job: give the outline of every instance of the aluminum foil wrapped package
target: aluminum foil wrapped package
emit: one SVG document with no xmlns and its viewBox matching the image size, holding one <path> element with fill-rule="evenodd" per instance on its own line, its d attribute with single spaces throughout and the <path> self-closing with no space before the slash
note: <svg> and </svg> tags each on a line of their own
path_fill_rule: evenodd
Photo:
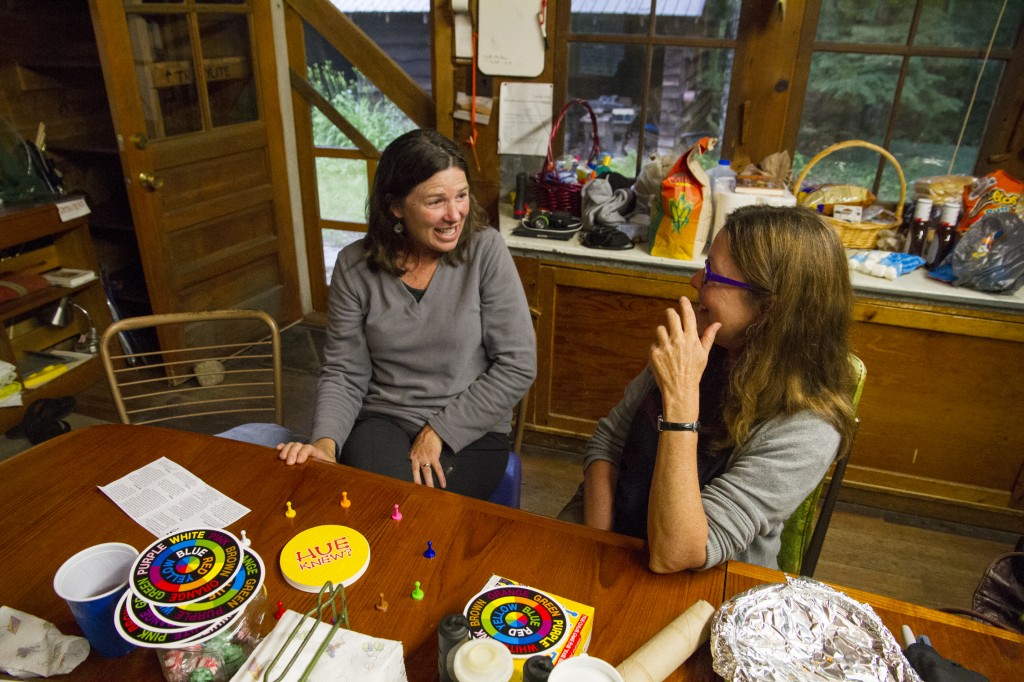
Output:
<svg viewBox="0 0 1024 682">
<path fill-rule="evenodd" d="M 920 678 L 903 655 L 898 643 L 871 608 L 819 582 L 806 578 L 787 578 L 787 583 L 761 585 L 736 596 L 722 605 L 712 622 L 711 645 L 714 671 L 728 682 L 770 682 L 787 680 L 883 682 L 920 682 Z"/>
</svg>

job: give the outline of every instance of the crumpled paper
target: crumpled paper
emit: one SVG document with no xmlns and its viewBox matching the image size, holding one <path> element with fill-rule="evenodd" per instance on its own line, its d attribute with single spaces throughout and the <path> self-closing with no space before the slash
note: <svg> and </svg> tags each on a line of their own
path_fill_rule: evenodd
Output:
<svg viewBox="0 0 1024 682">
<path fill-rule="evenodd" d="M 5 606 L 0 606 L 0 671 L 18 678 L 46 677 L 69 673 L 88 656 L 90 649 L 88 641 L 82 637 L 62 634 L 53 624 L 27 613 Z"/>
</svg>

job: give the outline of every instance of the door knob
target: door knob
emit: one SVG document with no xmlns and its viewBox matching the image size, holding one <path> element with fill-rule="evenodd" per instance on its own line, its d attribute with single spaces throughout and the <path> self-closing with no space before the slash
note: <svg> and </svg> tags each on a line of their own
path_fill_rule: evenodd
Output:
<svg viewBox="0 0 1024 682">
<path fill-rule="evenodd" d="M 130 138 L 132 143 L 139 149 L 145 149 L 148 144 L 148 138 L 145 133 L 135 133 Z"/>
<path fill-rule="evenodd" d="M 164 183 L 163 179 L 154 175 L 154 174 L 143 172 L 139 174 L 139 182 L 144 188 L 150 191 L 155 191 L 161 188 Z"/>
</svg>

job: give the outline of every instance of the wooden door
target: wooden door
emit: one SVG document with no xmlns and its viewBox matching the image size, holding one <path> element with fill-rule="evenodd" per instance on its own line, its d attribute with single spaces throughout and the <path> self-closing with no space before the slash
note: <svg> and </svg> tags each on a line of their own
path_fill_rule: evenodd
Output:
<svg viewBox="0 0 1024 682">
<path fill-rule="evenodd" d="M 154 314 L 227 308 L 263 309 L 284 324 L 301 316 L 274 61 L 270 3 L 260 0 L 89 0 L 145 276 Z"/>
</svg>

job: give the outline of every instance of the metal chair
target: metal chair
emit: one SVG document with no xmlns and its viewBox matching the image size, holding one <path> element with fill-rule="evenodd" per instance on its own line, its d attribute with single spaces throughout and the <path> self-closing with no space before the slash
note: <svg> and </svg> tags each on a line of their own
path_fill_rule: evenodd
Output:
<svg viewBox="0 0 1024 682">
<path fill-rule="evenodd" d="M 282 423 L 282 402 L 281 347 L 278 325 L 267 313 L 254 310 L 219 310 L 202 312 L 153 315 L 123 319 L 109 326 L 100 341 L 100 354 L 114 402 L 122 423 L 166 425 L 213 434 L 241 421 L 250 422 L 264 414 L 264 421 Z M 160 332 L 161 349 L 153 351 L 125 351 L 117 340 L 120 332 L 149 329 Z"/>
<path fill-rule="evenodd" d="M 843 449 L 837 456 L 833 470 L 826 487 L 825 478 L 786 521 L 781 536 L 781 547 L 777 558 L 780 570 L 789 573 L 812 577 L 818 561 L 846 468 L 860 422 L 859 418 L 855 418 L 854 430 L 847 442 L 843 444 Z M 850 358 L 855 380 L 851 403 L 855 414 L 866 380 L 866 369 L 862 361 L 851 353 Z M 814 514 L 823 489 L 827 489 L 815 522 Z"/>
</svg>

